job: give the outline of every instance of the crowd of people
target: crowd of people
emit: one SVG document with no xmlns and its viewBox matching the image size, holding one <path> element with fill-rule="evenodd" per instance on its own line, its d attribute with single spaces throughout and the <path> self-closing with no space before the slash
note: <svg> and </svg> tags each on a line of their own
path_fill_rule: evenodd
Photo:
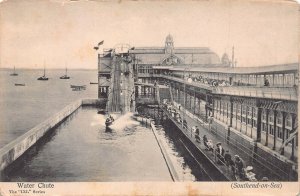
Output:
<svg viewBox="0 0 300 196">
<path fill-rule="evenodd" d="M 192 81 L 204 84 L 211 86 L 248 86 L 252 84 L 245 83 L 239 82 L 241 81 L 236 81 L 231 83 L 228 81 L 223 79 L 223 80 L 214 79 L 202 76 L 201 74 L 189 74 L 191 73 L 183 75 L 183 78 L 191 78 Z M 161 74 L 168 76 L 182 77 L 182 75 L 176 75 L 169 71 L 165 71 Z M 264 81 L 263 85 L 266 86 L 270 86 L 270 83 L 267 77 L 265 75 L 264 77 Z"/>
<path fill-rule="evenodd" d="M 226 166 L 228 170 L 232 172 L 237 179 L 238 180 L 258 181 L 257 180 L 253 171 L 253 167 L 249 166 L 245 167 L 245 164 L 243 159 L 238 155 L 237 154 L 233 156 L 232 155 L 228 149 L 226 151 L 223 147 L 221 142 L 217 142 L 215 148 L 213 141 L 207 137 L 208 136 L 204 134 L 201 140 L 200 131 L 199 127 L 196 125 L 192 127 L 191 126 L 191 130 L 194 134 L 194 135 L 196 142 L 201 144 L 202 141 L 206 151 L 210 151 L 214 154 L 215 158 L 217 164 Z M 167 110 L 171 115 L 179 124 L 183 124 L 184 129 L 189 129 L 188 125 L 186 120 L 181 117 L 180 112 L 181 106 L 176 107 L 172 104 L 168 102 L 165 102 L 165 106 Z M 261 180 L 265 181 L 268 179 L 265 177 Z"/>
<path fill-rule="evenodd" d="M 201 75 L 187 74 L 183 77 L 186 78 L 192 78 L 190 79 L 194 82 L 196 82 L 212 86 L 231 86 L 229 82 L 230 81 L 222 80 L 213 79 L 206 77 L 204 77 Z M 171 73 L 173 72 L 168 71 L 164 71 L 163 74 L 164 75 L 170 76 L 174 76 L 175 75 Z"/>
<path fill-rule="evenodd" d="M 166 104 L 167 108 L 166 106 L 168 112 L 171 113 L 172 117 L 179 123 L 182 123 L 185 128 L 187 128 L 187 121 L 181 117 L 179 110 L 180 112 L 180 106 L 178 111 L 169 103 Z"/>
<path fill-rule="evenodd" d="M 238 155 L 234 155 L 234 160 L 233 158 L 229 151 L 230 150 L 225 150 L 222 145 L 221 142 L 217 142 L 215 149 L 214 146 L 213 142 L 210 138 L 209 140 L 206 135 L 203 135 L 203 139 L 202 140 L 205 147 L 205 150 L 210 151 L 215 154 L 216 162 L 221 165 L 225 165 L 239 180 L 243 180 L 256 181 L 255 175 L 253 172 L 253 167 L 251 166 L 246 167 L 245 168 L 243 159 Z M 196 141 L 200 139 L 197 138 L 200 138 L 197 132 L 195 132 L 195 137 Z"/>
<path fill-rule="evenodd" d="M 229 82 L 225 80 L 221 80 L 213 79 L 201 76 L 202 75 L 196 76 L 191 75 L 190 77 L 191 77 L 194 82 L 197 82 L 205 84 L 212 86 L 231 86 Z"/>
</svg>

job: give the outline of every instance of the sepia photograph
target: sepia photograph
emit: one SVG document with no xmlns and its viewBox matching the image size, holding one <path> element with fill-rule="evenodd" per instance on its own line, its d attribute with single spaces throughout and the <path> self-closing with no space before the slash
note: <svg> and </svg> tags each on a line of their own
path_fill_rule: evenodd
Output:
<svg viewBox="0 0 300 196">
<path fill-rule="evenodd" d="M 299 5 L 296 1 L 274 0 L 240 0 L 166 1 L 52 0 L 0 0 L 0 195 L 201 195 L 299 195 L 298 158 L 298 142 L 299 40 Z"/>
</svg>

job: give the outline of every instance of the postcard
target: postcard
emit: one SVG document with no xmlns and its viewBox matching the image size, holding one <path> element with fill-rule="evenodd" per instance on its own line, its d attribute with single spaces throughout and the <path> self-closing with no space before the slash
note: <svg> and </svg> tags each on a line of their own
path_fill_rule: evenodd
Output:
<svg viewBox="0 0 300 196">
<path fill-rule="evenodd" d="M 299 32 L 299 4 L 293 1 L 250 0 L 156 1 L 39 0 L 1 0 L 0 6 L 0 196 L 50 195 L 299 195 L 298 156 Z"/>
</svg>

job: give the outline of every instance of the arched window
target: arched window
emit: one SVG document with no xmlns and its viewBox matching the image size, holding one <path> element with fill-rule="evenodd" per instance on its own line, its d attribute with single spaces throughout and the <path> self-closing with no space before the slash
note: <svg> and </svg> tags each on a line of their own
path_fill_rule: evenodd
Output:
<svg viewBox="0 0 300 196">
<path fill-rule="evenodd" d="M 269 124 L 274 124 L 274 112 L 272 111 L 270 111 L 269 116 Z"/>
<path fill-rule="evenodd" d="M 274 135 L 274 112 L 272 111 L 271 110 L 268 117 L 269 119 L 269 123 L 268 121 L 269 127 L 269 134 Z"/>
<path fill-rule="evenodd" d="M 262 120 L 265 121 L 266 121 L 266 110 L 263 110 L 262 115 Z"/>
<path fill-rule="evenodd" d="M 242 115 L 246 115 L 247 110 L 247 106 L 245 105 L 243 105 L 242 108 Z"/>
<path fill-rule="evenodd" d="M 281 139 L 283 139 L 283 135 L 282 124 L 283 117 L 281 112 L 280 111 L 277 115 L 276 120 L 277 133 L 277 137 Z"/>
<path fill-rule="evenodd" d="M 292 118 L 290 114 L 288 114 L 286 118 L 285 124 L 286 128 L 290 128 L 291 130 L 292 126 Z"/>
<path fill-rule="evenodd" d="M 214 100 L 214 109 L 217 110 L 217 100 Z M 196 105 L 197 103 L 197 98 L 196 100 Z"/>
<path fill-rule="evenodd" d="M 247 109 L 247 124 L 252 126 L 252 107 L 248 106 Z"/>
<path fill-rule="evenodd" d="M 237 104 L 237 113 L 240 114 L 241 112 L 241 105 L 239 104 Z"/>
<path fill-rule="evenodd" d="M 233 102 L 232 105 L 233 103 L 233 118 L 236 118 L 236 103 Z"/>
<path fill-rule="evenodd" d="M 257 116 L 257 109 L 253 107 L 252 114 L 253 114 L 253 118 L 256 118 Z"/>
<path fill-rule="evenodd" d="M 237 119 L 240 120 L 241 118 L 241 105 L 239 104 L 237 104 Z"/>
<path fill-rule="evenodd" d="M 286 117 L 285 124 L 286 135 L 286 139 L 289 137 L 290 133 L 292 130 L 292 117 L 289 113 Z"/>
<path fill-rule="evenodd" d="M 282 121 L 283 117 L 281 112 L 280 111 L 277 115 L 276 122 L 277 126 L 280 125 L 278 126 L 282 126 Z"/>
<path fill-rule="evenodd" d="M 247 107 L 247 115 L 248 117 L 252 117 L 252 107 L 248 106 L 250 107 Z"/>
</svg>

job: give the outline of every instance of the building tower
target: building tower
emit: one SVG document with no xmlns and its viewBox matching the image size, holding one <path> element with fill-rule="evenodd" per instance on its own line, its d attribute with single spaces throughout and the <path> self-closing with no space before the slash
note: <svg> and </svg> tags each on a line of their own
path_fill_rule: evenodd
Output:
<svg viewBox="0 0 300 196">
<path fill-rule="evenodd" d="M 222 65 L 229 67 L 231 62 L 230 61 L 228 56 L 227 53 L 224 53 L 221 60 L 222 61 Z"/>
<path fill-rule="evenodd" d="M 174 45 L 173 41 L 173 37 L 169 34 L 166 38 L 165 43 L 165 53 L 168 54 L 173 54 Z"/>
<path fill-rule="evenodd" d="M 235 67 L 235 63 L 234 50 L 234 45 L 232 48 L 232 57 L 231 64 L 232 62 L 231 67 Z"/>
</svg>

